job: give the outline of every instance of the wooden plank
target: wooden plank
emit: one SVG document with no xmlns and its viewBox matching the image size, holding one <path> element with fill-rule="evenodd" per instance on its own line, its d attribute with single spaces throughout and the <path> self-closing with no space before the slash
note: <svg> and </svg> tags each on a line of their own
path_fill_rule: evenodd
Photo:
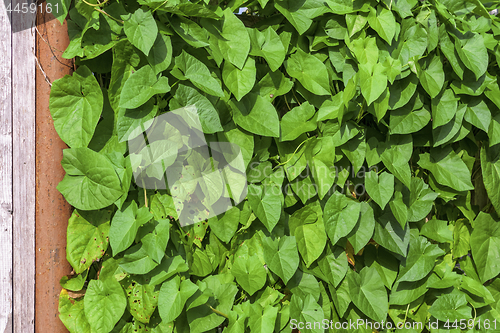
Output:
<svg viewBox="0 0 500 333">
<path fill-rule="evenodd" d="M 12 13 L 12 99 L 13 149 L 13 256 L 14 263 L 13 270 L 13 311 L 14 315 L 13 326 L 13 332 L 34 333 L 35 275 L 35 64 L 35 43 L 34 14 Z M 27 0 L 12 0 L 12 9 L 18 4 L 21 6 Z"/>
<path fill-rule="evenodd" d="M 12 105 L 11 82 L 11 44 L 10 13 L 6 12 L 6 6 L 0 5 L 0 38 L 2 41 L 0 44 L 0 251 L 1 255 L 0 264 L 0 332 L 12 332 L 12 219 Z"/>
</svg>

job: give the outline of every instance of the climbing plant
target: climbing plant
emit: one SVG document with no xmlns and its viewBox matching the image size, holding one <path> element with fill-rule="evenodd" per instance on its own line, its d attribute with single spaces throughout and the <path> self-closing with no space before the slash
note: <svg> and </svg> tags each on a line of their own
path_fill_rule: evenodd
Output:
<svg viewBox="0 0 500 333">
<path fill-rule="evenodd" d="M 52 84 L 50 107 L 56 130 L 68 147 L 61 162 L 67 174 L 57 187 L 74 209 L 68 223 L 67 256 L 74 273 L 61 279 L 60 318 L 70 332 L 338 332 L 366 332 L 379 331 L 436 332 L 440 329 L 473 332 L 500 331 L 500 91 L 498 82 L 500 51 L 500 20 L 494 16 L 498 1 L 430 0 L 260 0 L 256 1 L 176 0 L 50 0 L 64 10 L 56 16 L 67 21 L 70 43 L 62 56 L 75 59 L 78 70 Z M 175 166 L 190 182 L 181 189 L 148 187 L 136 177 L 142 163 L 130 140 L 144 136 L 157 118 L 180 109 L 195 110 L 206 142 L 229 142 L 239 147 L 239 165 L 247 181 L 237 181 L 235 163 L 226 164 L 226 187 L 220 178 L 207 185 L 198 175 L 218 168 L 212 155 L 204 162 L 195 149 L 188 149 L 193 139 L 171 124 L 161 130 L 177 139 L 168 143 L 143 142 L 152 152 L 149 160 L 161 160 L 160 167 L 149 169 L 148 175 L 161 180 L 167 167 Z M 231 199 L 235 207 L 207 219 L 210 205 L 221 198 Z M 203 206 L 186 226 L 178 218 L 193 205 Z"/>
</svg>

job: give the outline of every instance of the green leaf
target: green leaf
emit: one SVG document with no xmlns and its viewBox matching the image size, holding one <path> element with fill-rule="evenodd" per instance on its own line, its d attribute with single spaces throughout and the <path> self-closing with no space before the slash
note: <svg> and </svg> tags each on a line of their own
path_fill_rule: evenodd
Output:
<svg viewBox="0 0 500 333">
<path fill-rule="evenodd" d="M 492 122 L 491 120 L 490 126 L 488 130 L 489 143 L 490 147 L 496 145 L 500 143 L 500 114 L 495 115 L 497 116 L 492 117 Z"/>
<path fill-rule="evenodd" d="M 383 282 L 377 270 L 373 267 L 364 267 L 359 274 L 355 273 L 348 274 L 347 276 L 349 287 L 349 293 L 353 302 L 361 311 L 372 319 L 380 322 L 386 320 L 388 309 L 388 296 Z"/>
<path fill-rule="evenodd" d="M 461 257 L 469 253 L 470 247 L 470 227 L 465 221 L 465 219 L 459 219 L 455 224 L 453 232 L 453 246 L 452 253 L 454 258 Z"/>
<path fill-rule="evenodd" d="M 384 164 L 390 172 L 406 186 L 410 188 L 411 178 L 411 172 L 408 163 L 411 157 L 413 148 L 413 140 L 411 135 L 392 135 L 390 141 L 379 143 L 379 146 L 382 150 L 381 158 Z"/>
<path fill-rule="evenodd" d="M 175 58 L 175 66 L 181 70 L 185 78 L 191 81 L 196 87 L 205 92 L 211 95 L 220 97 L 224 97 L 224 93 L 219 82 L 211 75 L 210 71 L 205 64 L 193 56 L 188 53 L 183 49 L 181 54 Z"/>
<path fill-rule="evenodd" d="M 314 299 L 314 300 L 319 301 L 322 291 L 316 278 L 312 274 L 304 273 L 299 269 L 292 278 L 287 284 L 287 288 L 294 294 L 298 296 L 302 299 L 305 299 L 307 295 L 311 295 Z"/>
<path fill-rule="evenodd" d="M 437 95 L 433 98 L 431 103 L 432 109 L 432 119 L 433 129 L 448 124 L 454 117 L 457 112 L 458 102 L 459 98 L 455 96 L 453 90 L 449 89 L 445 89 L 444 91 Z"/>
<path fill-rule="evenodd" d="M 208 98 L 203 95 L 196 89 L 184 84 L 179 84 L 175 93 L 174 98 L 169 102 L 170 109 L 177 109 L 194 105 L 198 114 L 201 125 L 204 133 L 213 133 L 221 131 L 223 130 L 218 112 Z"/>
<path fill-rule="evenodd" d="M 286 18 L 301 35 L 305 33 L 309 29 L 312 24 L 312 19 L 328 11 L 328 8 L 325 6 L 323 1 L 317 0 L 310 0 L 301 4 L 299 4 L 291 0 L 279 0 L 274 3 L 275 8 Z"/>
<path fill-rule="evenodd" d="M 367 22 L 367 14 L 365 13 L 351 13 L 353 14 L 348 14 L 345 16 L 347 28 L 349 32 L 349 37 L 351 37 L 364 28 Z"/>
<path fill-rule="evenodd" d="M 164 257 L 168 242 L 170 238 L 170 224 L 169 220 L 165 219 L 161 219 L 153 222 L 155 225 L 153 231 L 143 236 L 141 240 L 144 248 L 148 254 L 155 262 L 160 263 Z"/>
<path fill-rule="evenodd" d="M 119 142 L 129 141 L 135 138 L 147 130 L 151 124 L 151 120 L 155 117 L 158 112 L 158 106 L 154 104 L 154 100 L 150 99 L 148 102 L 135 109 L 130 109 L 120 108 L 116 116 L 117 118 L 117 133 Z"/>
<path fill-rule="evenodd" d="M 61 163 L 66 173 L 62 181 L 58 184 L 57 188 L 71 205 L 82 210 L 94 210 L 106 207 L 112 204 L 123 194 L 120 180 L 111 161 L 106 157 L 87 148 L 64 149 Z"/>
<path fill-rule="evenodd" d="M 254 137 L 249 133 L 245 131 L 238 128 L 233 122 L 229 124 L 225 127 L 224 132 L 218 133 L 218 140 L 224 142 L 230 142 L 239 146 L 243 159 L 246 168 L 252 158 L 254 151 Z"/>
<path fill-rule="evenodd" d="M 365 265 L 369 267 L 374 267 L 378 272 L 385 286 L 390 290 L 392 290 L 390 297 L 397 292 L 396 288 L 393 288 L 394 280 L 395 282 L 397 276 L 399 265 L 399 261 L 395 258 L 393 254 L 381 247 L 376 248 L 370 245 L 365 248 Z M 400 283 L 396 283 L 395 287 L 399 284 Z"/>
<path fill-rule="evenodd" d="M 232 267 L 231 272 L 235 277 L 239 285 L 251 296 L 257 291 L 264 287 L 267 278 L 267 274 L 265 269 L 259 258 L 256 254 L 246 257 L 242 257 L 240 256 L 236 257 Z"/>
<path fill-rule="evenodd" d="M 269 72 L 256 84 L 254 88 L 254 92 L 257 93 L 267 100 L 272 101 L 278 96 L 284 95 L 290 91 L 294 85 L 292 81 L 288 78 L 280 71 L 274 72 Z"/>
<path fill-rule="evenodd" d="M 373 208 L 369 204 L 365 202 L 361 202 L 360 217 L 356 225 L 352 230 L 348 236 L 348 240 L 353 247 L 355 253 L 357 253 L 369 242 L 373 235 L 375 226 L 375 220 Z"/>
<path fill-rule="evenodd" d="M 484 283 L 488 280 L 493 278 L 500 274 L 500 264 L 497 259 L 500 252 L 500 223 L 492 218 L 491 215 L 482 212 L 481 211 L 474 222 L 474 227 L 471 235 L 470 242 L 473 257 L 481 282 Z"/>
<path fill-rule="evenodd" d="M 376 43 L 376 39 L 372 37 L 373 38 L 364 38 L 354 39 L 349 47 L 354 54 L 357 60 L 360 64 L 365 65 L 368 70 L 370 70 L 377 64 L 379 56 L 379 50 Z M 358 15 L 356 17 L 362 17 L 364 16 Z M 364 18 L 364 19 L 366 24 L 366 18 Z"/>
<path fill-rule="evenodd" d="M 151 11 L 146 11 L 139 7 L 133 14 L 122 15 L 122 19 L 124 22 L 124 31 L 130 42 L 146 55 L 148 55 L 155 42 L 158 33 L 158 29 L 154 18 Z"/>
<path fill-rule="evenodd" d="M 281 120 L 281 141 L 289 141 L 294 140 L 300 136 L 301 134 L 315 130 L 317 127 L 315 113 L 315 108 L 308 102 L 302 103 L 302 105 L 295 107 L 284 115 Z"/>
<path fill-rule="evenodd" d="M 457 112 L 451 121 L 445 125 L 439 127 L 435 129 L 433 129 L 433 133 L 434 145 L 436 147 L 449 142 L 456 139 L 460 135 L 460 131 L 462 127 L 462 123 L 466 110 L 466 105 L 461 104 L 458 108 Z"/>
<path fill-rule="evenodd" d="M 300 260 L 296 244 L 296 240 L 294 236 L 284 236 L 279 239 L 273 239 L 266 237 L 262 239 L 264 250 L 264 258 L 269 269 L 280 277 L 286 283 L 290 280 L 297 270 Z"/>
<path fill-rule="evenodd" d="M 200 249 L 196 248 L 192 256 L 192 261 L 189 266 L 190 268 L 190 273 L 194 275 L 202 277 L 210 274 L 213 270 L 212 264 L 206 252 L 200 250 Z"/>
<path fill-rule="evenodd" d="M 132 109 L 137 108 L 144 104 L 152 97 L 157 94 L 163 94 L 170 91 L 170 87 L 168 83 L 168 79 L 165 77 L 161 77 L 157 78 L 152 68 L 148 65 L 142 67 L 137 71 L 131 74 L 125 83 L 122 90 L 121 89 L 119 107 L 122 108 Z"/>
<path fill-rule="evenodd" d="M 391 198 L 394 192 L 394 177 L 392 174 L 385 172 L 381 173 L 380 177 L 375 171 L 371 171 L 365 175 L 365 184 L 367 192 L 370 196 L 381 208 L 383 210 Z"/>
<path fill-rule="evenodd" d="M 112 220 L 109 236 L 112 250 L 114 255 L 127 249 L 133 242 L 139 228 L 153 218 L 147 207 L 142 207 L 139 209 L 136 202 L 132 201 L 115 214 Z"/>
<path fill-rule="evenodd" d="M 340 238 L 347 236 L 356 225 L 360 215 L 360 211 L 361 207 L 360 203 L 354 201 L 349 199 L 342 194 L 335 192 L 328 200 L 324 208 L 325 224 L 325 229 L 333 245 L 336 244 Z"/>
<path fill-rule="evenodd" d="M 164 322 L 173 322 L 181 313 L 188 298 L 192 296 L 199 288 L 189 280 L 183 280 L 181 284 L 180 276 L 175 276 L 162 284 L 159 296 L 158 308 L 160 316 Z"/>
<path fill-rule="evenodd" d="M 334 141 L 331 136 L 325 136 L 318 141 L 314 147 L 312 159 L 312 165 L 311 167 L 315 184 L 318 186 L 318 194 L 320 199 L 323 199 L 330 190 L 335 180 L 336 175 L 333 171 L 334 167 L 331 152 L 335 150 Z"/>
<path fill-rule="evenodd" d="M 377 32 L 379 36 L 383 39 L 390 45 L 392 44 L 392 41 L 396 32 L 396 22 L 394 16 L 391 11 L 386 9 L 381 6 L 377 6 L 377 9 L 374 8 L 370 8 L 370 12 L 368 16 L 368 22 L 371 27 Z"/>
<path fill-rule="evenodd" d="M 425 238 L 421 237 L 416 233 L 412 232 L 410 239 L 410 244 L 407 257 L 402 261 L 398 276 L 398 282 L 409 281 L 417 281 L 423 279 L 434 267 L 437 257 L 444 255 L 446 253 L 438 247 L 438 245 L 429 243 Z"/>
<path fill-rule="evenodd" d="M 332 296 L 333 303 L 339 315 L 343 317 L 348 308 L 351 303 L 351 299 L 349 291 L 348 279 L 343 279 L 342 282 L 336 290 L 332 285 L 328 285 L 330 292 Z"/>
<path fill-rule="evenodd" d="M 334 246 L 332 252 L 332 248 L 329 244 L 326 247 L 326 252 L 321 257 L 318 261 L 318 265 L 321 271 L 333 286 L 337 287 L 344 278 L 347 272 L 348 268 L 348 261 L 344 249 L 338 246 Z"/>
<path fill-rule="evenodd" d="M 418 78 L 412 73 L 405 78 L 396 82 L 397 83 L 389 85 L 389 110 L 397 109 L 407 104 L 413 96 L 416 90 L 418 82 Z"/>
<path fill-rule="evenodd" d="M 283 196 L 280 187 L 273 183 L 259 186 L 251 183 L 248 187 L 248 201 L 255 215 L 266 227 L 270 233 L 279 221 L 283 204 Z"/>
<path fill-rule="evenodd" d="M 122 90 L 125 83 L 138 65 L 140 61 L 139 51 L 127 40 L 123 40 L 116 44 L 114 48 L 113 60 L 111 70 L 111 76 L 108 89 L 109 101 L 114 111 L 117 112 L 119 108 L 120 96 Z"/>
<path fill-rule="evenodd" d="M 360 85 L 361 91 L 367 102 L 367 105 L 370 105 L 382 95 L 386 89 L 387 85 L 387 76 L 383 72 L 384 70 L 382 65 L 378 64 L 373 68 L 373 72 L 365 67 L 361 65 L 359 68 L 359 75 Z"/>
<path fill-rule="evenodd" d="M 460 287 L 472 294 L 472 295 L 477 296 L 475 299 L 482 298 L 482 300 L 473 301 L 471 297 L 466 296 L 469 302 L 473 305 L 478 305 L 478 307 L 488 304 L 496 303 L 490 291 L 483 285 L 478 281 L 468 276 L 463 275 L 462 278 L 462 282 Z"/>
<path fill-rule="evenodd" d="M 488 133 L 491 120 L 491 113 L 487 105 L 482 98 L 477 97 L 470 100 L 467 104 L 466 113 L 465 111 L 464 120 Z"/>
<path fill-rule="evenodd" d="M 420 178 L 412 178 L 410 189 L 410 196 L 408 214 L 408 220 L 411 222 L 415 222 L 419 221 L 423 219 L 429 214 L 431 210 L 435 200 L 439 194 L 432 191 L 426 183 Z"/>
<path fill-rule="evenodd" d="M 86 291 L 84 301 L 84 307 L 85 315 L 93 331 L 97 333 L 107 333 L 111 331 L 118 322 L 124 313 L 127 305 L 127 300 L 124 291 L 119 283 L 114 279 L 107 279 L 105 280 L 91 280 Z"/>
<path fill-rule="evenodd" d="M 154 73 L 158 74 L 167 69 L 170 65 L 172 58 L 172 46 L 170 37 L 162 34 L 158 33 L 157 37 L 147 57 L 149 63 L 153 69 Z"/>
<path fill-rule="evenodd" d="M 433 218 L 423 225 L 421 231 L 420 229 L 420 234 L 426 236 L 426 237 L 441 243 L 447 242 L 452 243 L 453 241 L 453 231 L 448 226 L 448 222 L 443 220 L 438 220 Z"/>
<path fill-rule="evenodd" d="M 290 56 L 286 63 L 286 71 L 291 77 L 295 78 L 308 90 L 314 94 L 319 95 L 330 95 L 330 81 L 326 67 L 323 62 L 313 55 L 306 53 L 300 49 L 297 49 L 297 52 Z"/>
<path fill-rule="evenodd" d="M 452 42 L 450 37 L 446 29 L 445 25 L 441 25 L 439 29 L 439 45 L 441 50 L 450 63 L 452 67 L 454 72 L 455 72 L 461 80 L 464 76 L 464 71 L 465 67 L 461 60 L 453 42 Z"/>
<path fill-rule="evenodd" d="M 290 306 L 290 317 L 296 320 L 300 323 L 309 323 L 320 322 L 324 319 L 324 315 L 323 310 L 317 302 L 312 296 L 313 295 L 308 295 L 303 299 L 296 295 L 292 295 Z M 310 328 L 303 332 L 320 333 L 324 331 L 322 328 L 314 327 L 314 325 L 310 325 Z"/>
<path fill-rule="evenodd" d="M 365 158 L 366 150 L 366 146 L 365 137 L 362 135 L 358 135 L 340 147 L 342 152 L 348 159 L 352 165 L 352 172 L 357 174 L 363 165 Z"/>
<path fill-rule="evenodd" d="M 203 29 L 194 21 L 179 15 L 172 15 L 169 19 L 171 26 L 180 37 L 186 42 L 190 45 L 196 48 L 204 47 L 209 45 L 208 37 L 208 33 L 206 29 Z"/>
<path fill-rule="evenodd" d="M 252 331 L 259 332 L 267 332 L 271 333 L 274 332 L 275 324 L 278 314 L 278 308 L 270 305 L 263 307 L 257 303 L 253 303 L 250 308 L 250 313 L 248 321 L 248 326 Z"/>
<path fill-rule="evenodd" d="M 419 110 L 413 111 L 407 106 L 400 109 L 395 110 L 390 113 L 390 134 L 407 134 L 417 132 L 419 131 L 427 125 L 431 119 L 431 114 L 427 108 L 425 107 Z"/>
<path fill-rule="evenodd" d="M 50 93 L 50 97 L 49 106 L 55 129 L 62 140 L 72 148 L 87 147 L 93 135 L 103 108 L 103 95 L 99 85 L 96 79 L 87 67 L 83 66 L 78 69 L 72 76 L 67 75 L 58 80 L 54 81 Z"/>
<path fill-rule="evenodd" d="M 401 226 L 403 229 L 404 227 L 408 221 L 409 210 L 407 206 L 403 200 L 402 192 L 398 189 L 395 190 L 394 199 L 388 204 L 390 205 L 390 209 L 397 221 Z"/>
<path fill-rule="evenodd" d="M 59 314 L 59 318 L 66 327 L 70 332 L 90 332 L 91 330 L 90 324 L 85 316 L 84 307 L 84 299 L 74 299 L 70 298 L 66 289 L 62 289 L 59 298 L 58 308 Z"/>
<path fill-rule="evenodd" d="M 483 146 L 481 149 L 480 159 L 481 157 L 481 167 L 483 178 L 483 182 L 489 198 L 495 209 L 498 214 L 500 211 L 500 195 L 498 190 L 500 185 L 500 156 L 498 148 L 494 147 L 488 149 Z"/>
<path fill-rule="evenodd" d="M 406 256 L 410 239 L 410 229 L 407 224 L 403 229 L 400 225 L 390 213 L 385 213 L 376 221 L 379 222 L 375 224 L 375 230 L 373 238 L 377 243 L 388 250 L 401 255 L 402 256 Z"/>
<path fill-rule="evenodd" d="M 467 302 L 466 297 L 464 293 L 454 289 L 452 293 L 439 296 L 429 309 L 429 313 L 436 318 L 444 322 L 448 320 L 451 321 L 459 320 L 466 318 L 471 318 L 471 309 L 467 306 Z"/>
<path fill-rule="evenodd" d="M 419 59 L 423 55 L 427 48 L 428 42 L 427 33 L 425 29 L 420 25 L 410 25 L 412 24 L 406 26 L 403 36 L 399 36 L 397 49 L 392 53 L 392 57 L 399 58 L 403 66 L 407 64 L 411 59 Z"/>
<path fill-rule="evenodd" d="M 239 69 L 243 69 L 248 54 L 250 50 L 250 39 L 247 31 L 244 25 L 233 13 L 229 7 L 224 12 L 224 22 L 223 20 L 221 35 L 223 39 L 218 39 L 218 46 L 225 60 L 231 63 Z"/>
<path fill-rule="evenodd" d="M 149 323 L 152 316 L 158 304 L 159 290 L 155 290 L 155 286 L 144 284 L 144 285 L 132 280 L 130 280 L 129 284 L 124 287 L 127 296 L 128 304 L 130 312 L 135 319 L 143 323 Z"/>
<path fill-rule="evenodd" d="M 475 34 L 469 33 L 463 36 L 467 36 L 467 38 L 463 40 L 456 38 L 455 43 L 455 47 L 458 54 L 460 58 L 466 67 L 470 69 L 475 75 L 478 80 L 486 71 L 488 67 L 489 60 L 487 51 L 483 37 L 479 34 Z"/>
<path fill-rule="evenodd" d="M 279 137 L 279 120 L 275 109 L 271 103 L 261 96 L 251 93 L 245 96 L 239 103 L 231 99 L 229 103 L 233 112 L 234 122 L 244 129 L 252 133 L 265 136 Z M 266 122 L 262 122 L 262 119 L 266 119 Z"/>
<path fill-rule="evenodd" d="M 165 256 L 161 263 L 145 276 L 145 278 L 151 278 L 149 284 L 155 286 L 163 282 L 175 274 L 178 273 L 188 272 L 189 268 L 184 259 L 179 255 L 172 257 L 167 257 Z"/>
<path fill-rule="evenodd" d="M 286 55 L 287 47 L 283 43 L 280 37 L 272 27 L 269 27 L 263 31 L 262 34 L 264 40 L 262 44 L 260 45 L 263 56 L 266 60 L 272 72 L 277 71 L 282 64 L 284 60 Z"/>
<path fill-rule="evenodd" d="M 240 211 L 237 207 L 233 207 L 221 215 L 210 218 L 208 221 L 211 231 L 221 240 L 226 243 L 229 243 L 237 230 L 239 223 Z"/>
<path fill-rule="evenodd" d="M 417 0 L 401 0 L 403 1 L 399 1 L 392 4 L 392 8 L 403 18 L 405 18 L 413 15 L 411 11 L 415 6 L 417 4 Z"/>
<path fill-rule="evenodd" d="M 202 293 L 201 297 L 193 297 L 187 305 L 187 319 L 189 323 L 189 332 L 196 333 L 200 333 L 210 331 L 223 323 L 225 318 L 214 311 L 210 307 L 214 308 L 221 313 L 227 314 L 233 305 L 235 296 L 238 291 L 238 289 L 234 283 L 227 281 L 223 281 L 223 276 L 218 275 L 205 278 L 202 283 L 198 283 Z"/>
<path fill-rule="evenodd" d="M 448 146 L 443 148 L 432 148 L 430 153 L 419 154 L 420 160 L 418 161 L 418 165 L 430 171 L 437 181 L 442 185 L 450 187 L 458 191 L 465 191 L 474 189 L 470 179 L 470 171 L 460 157 L 453 151 L 451 147 Z"/>
<path fill-rule="evenodd" d="M 225 62 L 223 68 L 222 75 L 224 83 L 235 97 L 239 101 L 248 93 L 252 90 L 255 84 L 256 78 L 256 70 L 255 61 L 253 57 L 248 57 L 242 69 L 241 70 L 236 67 L 230 62 Z"/>
<path fill-rule="evenodd" d="M 85 271 L 96 260 L 102 257 L 107 249 L 109 243 L 107 239 L 110 227 L 111 210 L 104 210 L 88 212 L 75 210 L 68 221 L 67 242 L 66 250 L 67 254 L 66 258 L 73 268 L 75 273 L 79 274 Z"/>
<path fill-rule="evenodd" d="M 71 275 L 63 276 L 60 280 L 59 282 L 62 288 L 65 289 L 73 291 L 78 291 L 82 290 L 86 281 L 88 274 L 88 270 L 84 270 L 81 274 L 76 275 Z"/>
<path fill-rule="evenodd" d="M 119 264 L 122 269 L 126 272 L 130 274 L 145 274 L 149 272 L 154 269 L 158 265 L 148 254 L 143 244 L 137 244 L 125 250 L 124 255 Z"/>
<path fill-rule="evenodd" d="M 299 252 L 304 260 L 308 268 L 322 253 L 327 242 L 327 238 L 322 218 L 319 219 L 313 208 L 307 206 L 293 213 L 289 221 L 290 232 L 291 236 L 295 236 Z"/>
<path fill-rule="evenodd" d="M 392 290 L 390 294 L 389 303 L 392 305 L 404 305 L 405 307 L 409 304 L 416 300 L 427 292 L 427 283 L 428 279 L 427 277 L 421 280 L 413 282 L 397 282 L 393 284 Z"/>
<path fill-rule="evenodd" d="M 435 55 L 430 61 L 426 59 L 427 60 L 426 69 L 421 71 L 419 75 L 421 85 L 430 96 L 434 98 L 439 94 L 444 84 L 445 78 L 445 74 L 443 70 L 443 65 L 440 56 Z"/>
</svg>

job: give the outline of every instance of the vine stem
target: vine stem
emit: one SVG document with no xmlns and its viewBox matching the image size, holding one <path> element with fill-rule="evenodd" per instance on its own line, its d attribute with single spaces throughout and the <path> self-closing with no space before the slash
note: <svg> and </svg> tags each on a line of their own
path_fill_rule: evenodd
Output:
<svg viewBox="0 0 500 333">
<path fill-rule="evenodd" d="M 475 321 L 477 317 L 477 315 L 476 308 L 471 304 L 473 308 L 474 312 L 474 316 L 473 321 L 474 327 L 475 325 Z"/>
<path fill-rule="evenodd" d="M 209 307 L 213 312 L 218 314 L 228 319 L 230 319 L 227 317 L 229 316 L 225 314 L 209 305 L 208 305 Z"/>
<path fill-rule="evenodd" d="M 164 1 L 164 2 L 155 8 L 153 9 L 151 13 L 153 13 L 159 8 L 165 4 L 165 3 L 169 1 L 167 0 Z"/>
<path fill-rule="evenodd" d="M 147 209 L 148 207 L 148 202 L 147 195 L 147 191 L 144 183 L 144 179 L 141 179 L 143 187 L 144 192 L 145 206 Z"/>
<path fill-rule="evenodd" d="M 408 312 L 410 304 L 408 304 L 405 315 L 404 322 L 405 323 L 406 323 Z"/>
<path fill-rule="evenodd" d="M 294 90 L 292 89 L 293 96 L 294 96 L 296 101 L 299 105 L 300 107 L 301 105 L 301 104 L 296 95 Z"/>
<path fill-rule="evenodd" d="M 82 0 L 84 3 L 90 6 L 95 7 L 100 7 L 108 2 L 110 0 L 105 0 L 104 2 L 96 4 L 89 3 L 88 1 L 84 0 Z"/>
<path fill-rule="evenodd" d="M 103 10 L 99 8 L 97 8 L 95 7 L 94 9 L 99 12 L 118 22 L 124 24 L 124 21 L 117 19 L 110 15 L 106 12 Z"/>
<path fill-rule="evenodd" d="M 298 147 L 295 150 L 290 158 L 285 162 L 279 164 L 274 167 L 273 170 L 280 166 L 285 165 L 293 158 L 302 145 L 313 138 L 314 138 L 314 136 L 307 139 L 300 143 Z"/>
<path fill-rule="evenodd" d="M 104 2 L 96 4 L 89 3 L 89 2 L 85 0 L 80 0 L 82 1 L 86 4 L 92 7 L 97 11 L 120 23 L 124 24 L 124 21 L 117 19 L 110 15 L 106 12 L 98 7 L 101 7 L 109 1 L 110 0 L 105 0 Z"/>
<path fill-rule="evenodd" d="M 286 96 L 284 96 L 284 99 L 289 111 L 291 110 L 291 109 L 287 101 Z"/>
</svg>

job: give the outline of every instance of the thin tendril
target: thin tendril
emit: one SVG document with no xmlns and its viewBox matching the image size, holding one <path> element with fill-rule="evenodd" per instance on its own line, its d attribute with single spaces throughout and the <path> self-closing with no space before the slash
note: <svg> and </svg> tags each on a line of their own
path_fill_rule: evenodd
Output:
<svg viewBox="0 0 500 333">
<path fill-rule="evenodd" d="M 299 145 L 295 150 L 290 158 L 285 162 L 279 164 L 274 167 L 273 170 L 280 166 L 285 165 L 293 158 L 302 145 L 314 137 L 310 137 L 299 144 Z"/>
</svg>

